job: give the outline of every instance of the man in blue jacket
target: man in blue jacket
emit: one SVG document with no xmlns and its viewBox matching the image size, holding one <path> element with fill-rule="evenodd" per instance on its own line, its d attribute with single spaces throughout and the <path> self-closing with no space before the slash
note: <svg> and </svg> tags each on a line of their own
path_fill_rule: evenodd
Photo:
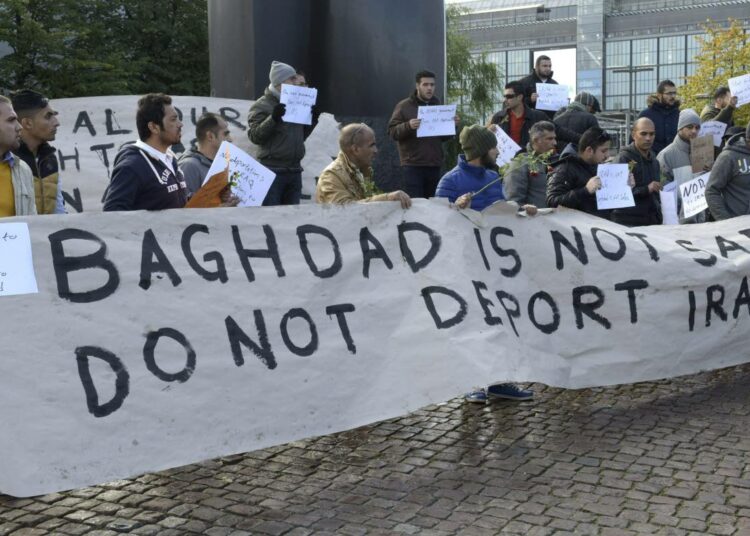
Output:
<svg viewBox="0 0 750 536">
<path fill-rule="evenodd" d="M 650 95 L 647 100 L 648 107 L 639 114 L 638 118 L 645 117 L 649 119 L 654 123 L 655 131 L 655 137 L 652 148 L 654 154 L 657 154 L 663 149 L 672 142 L 677 132 L 677 127 L 679 119 L 680 106 L 680 102 L 677 98 L 677 90 L 675 84 L 669 80 L 664 80 L 659 83 L 656 95 Z"/>
</svg>

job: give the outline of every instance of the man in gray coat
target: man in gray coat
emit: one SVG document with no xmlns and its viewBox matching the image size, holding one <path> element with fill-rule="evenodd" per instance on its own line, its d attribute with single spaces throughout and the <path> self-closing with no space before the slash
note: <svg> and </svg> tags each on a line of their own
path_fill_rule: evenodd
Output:
<svg viewBox="0 0 750 536">
<path fill-rule="evenodd" d="M 696 138 L 700 129 L 700 120 L 698 115 L 693 109 L 685 109 L 680 112 L 678 123 L 678 130 L 672 143 L 663 149 L 657 156 L 662 172 L 665 176 L 668 183 L 674 180 L 674 170 L 683 167 L 691 167 L 690 154 L 691 148 L 690 141 Z"/>
<path fill-rule="evenodd" d="M 710 212 L 717 221 L 743 215 L 750 214 L 750 124 L 749 122 L 745 132 L 744 138 L 740 135 L 731 138 L 717 159 L 713 167 L 706 187 L 705 196 Z"/>
<path fill-rule="evenodd" d="M 196 148 L 185 151 L 178 160 L 178 165 L 183 174 L 188 189 L 191 195 L 195 194 L 201 187 L 223 141 L 232 142 L 231 134 L 226 121 L 219 115 L 208 112 L 201 115 L 196 124 L 196 135 L 197 141 Z"/>
</svg>

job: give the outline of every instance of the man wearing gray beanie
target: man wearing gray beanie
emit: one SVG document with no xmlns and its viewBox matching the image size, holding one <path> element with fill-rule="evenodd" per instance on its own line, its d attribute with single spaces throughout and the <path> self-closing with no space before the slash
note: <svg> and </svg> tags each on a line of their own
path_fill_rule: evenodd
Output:
<svg viewBox="0 0 750 536">
<path fill-rule="evenodd" d="M 296 85 L 304 85 L 304 78 L 299 76 L 293 66 L 277 61 L 273 61 L 269 73 L 269 84 L 264 93 L 251 107 L 248 117 L 248 138 L 259 147 L 257 157 L 260 163 L 274 172 L 276 176 L 263 202 L 264 206 L 299 204 L 301 196 L 302 184 L 301 175 L 302 171 L 301 162 L 305 154 L 304 143 L 318 122 L 319 112 L 313 105 L 313 120 L 311 125 L 284 122 L 283 117 L 286 111 L 285 104 L 280 103 L 281 84 Z"/>
<path fill-rule="evenodd" d="M 712 216 L 717 220 L 722 220 L 743 215 L 750 214 L 750 121 L 746 128 L 744 138 L 739 134 L 731 138 L 716 160 L 708 180 L 705 193 L 707 203 Z"/>
</svg>

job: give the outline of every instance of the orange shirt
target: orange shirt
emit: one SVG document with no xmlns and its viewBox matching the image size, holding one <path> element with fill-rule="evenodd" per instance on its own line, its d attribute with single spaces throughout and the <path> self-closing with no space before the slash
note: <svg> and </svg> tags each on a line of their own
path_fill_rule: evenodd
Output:
<svg viewBox="0 0 750 536">
<path fill-rule="evenodd" d="M 525 107 L 523 112 L 520 116 L 516 117 L 512 112 L 508 112 L 510 125 L 510 129 L 509 135 L 517 144 L 521 145 L 522 129 L 523 124 L 525 119 Z"/>
<path fill-rule="evenodd" d="M 16 215 L 15 198 L 11 175 L 11 169 L 9 163 L 6 161 L 0 161 L 0 217 L 8 217 Z"/>
</svg>

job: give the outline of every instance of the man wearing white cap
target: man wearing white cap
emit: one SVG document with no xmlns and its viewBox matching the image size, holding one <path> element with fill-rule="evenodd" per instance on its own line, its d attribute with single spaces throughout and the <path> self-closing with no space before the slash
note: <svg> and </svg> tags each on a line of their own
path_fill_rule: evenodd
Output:
<svg viewBox="0 0 750 536">
<path fill-rule="evenodd" d="M 313 105 L 313 120 L 311 125 L 306 125 L 284 122 L 283 117 L 286 111 L 285 104 L 280 103 L 281 84 L 304 86 L 304 80 L 291 65 L 273 60 L 269 74 L 270 84 L 265 90 L 264 94 L 251 107 L 248 117 L 248 138 L 259 147 L 257 157 L 260 163 L 277 174 L 263 202 L 263 206 L 299 204 L 301 196 L 302 185 L 301 174 L 302 170 L 301 162 L 305 154 L 304 142 L 317 124 L 319 113 Z"/>
</svg>

